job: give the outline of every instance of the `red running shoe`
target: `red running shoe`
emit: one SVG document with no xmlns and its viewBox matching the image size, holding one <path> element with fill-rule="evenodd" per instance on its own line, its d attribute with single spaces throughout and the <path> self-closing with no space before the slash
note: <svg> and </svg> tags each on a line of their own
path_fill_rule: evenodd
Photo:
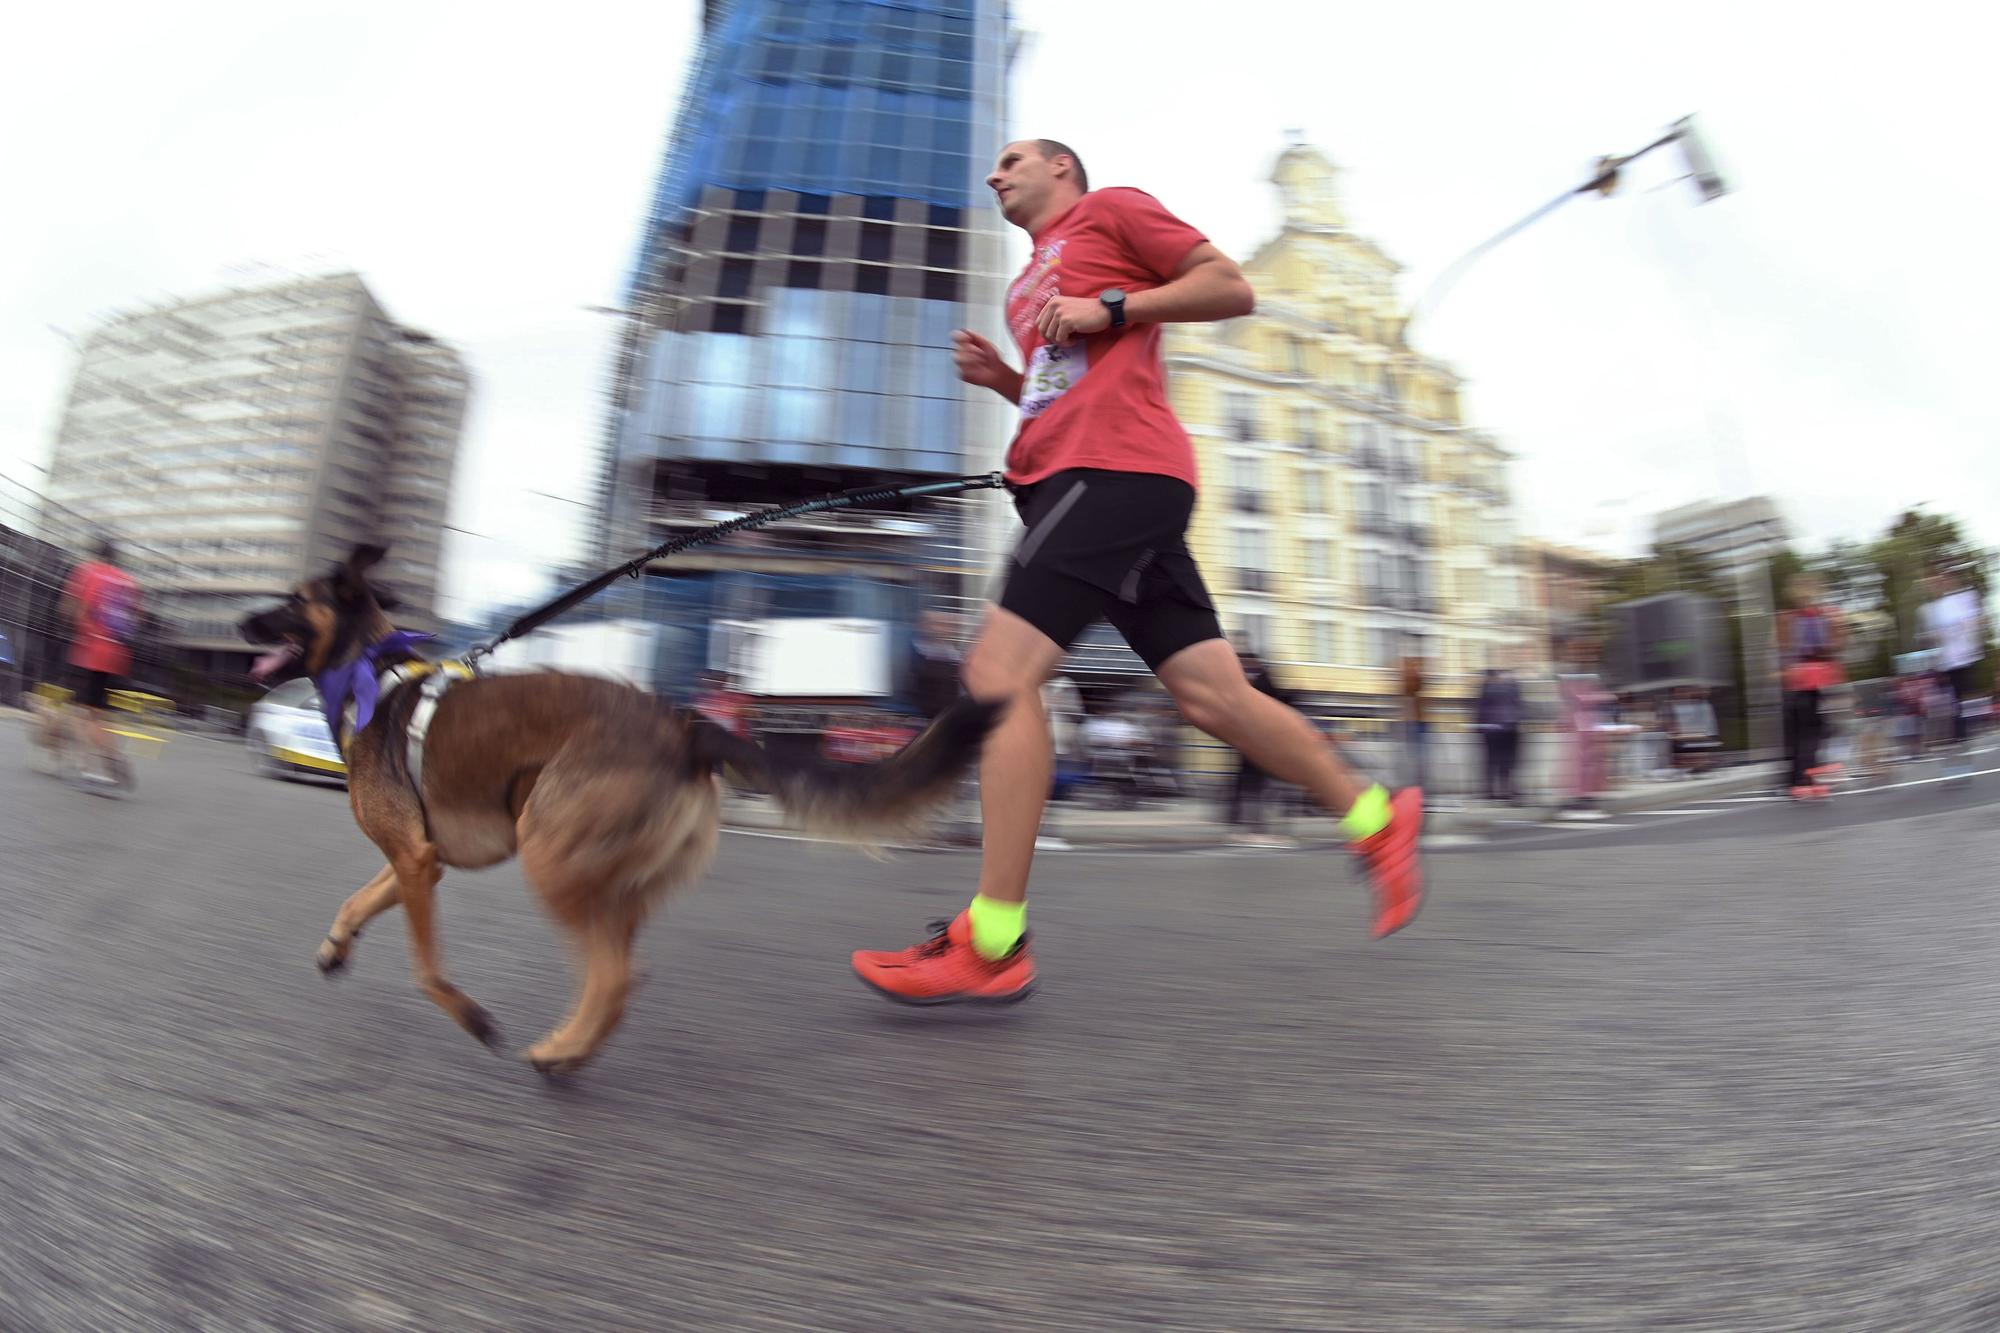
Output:
<svg viewBox="0 0 2000 1333">
<path fill-rule="evenodd" d="M 850 960 L 858 977 L 873 989 L 896 1002 L 915 1005 L 958 1003 L 1012 1003 L 1026 998 L 1035 986 L 1036 974 L 1026 934 L 1006 956 L 996 962 L 985 959 L 972 947 L 969 914 L 963 910 L 954 920 L 931 922 L 932 935 L 921 943 L 899 951 L 856 951 Z"/>
<path fill-rule="evenodd" d="M 1391 795 L 1391 820 L 1382 830 L 1353 844 L 1353 851 L 1362 858 L 1375 898 L 1374 936 L 1381 939 L 1413 922 L 1422 902 L 1422 872 L 1419 860 L 1419 841 L 1424 812 L 1421 789 L 1407 786 Z"/>
</svg>

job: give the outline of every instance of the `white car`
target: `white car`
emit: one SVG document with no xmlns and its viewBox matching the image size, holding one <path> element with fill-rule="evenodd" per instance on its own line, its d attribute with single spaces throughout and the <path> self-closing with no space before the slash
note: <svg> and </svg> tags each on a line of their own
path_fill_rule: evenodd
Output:
<svg viewBox="0 0 2000 1333">
<path fill-rule="evenodd" d="M 346 778 L 346 767 L 323 716 L 320 700 L 311 680 L 299 679 L 277 686 L 251 707 L 246 724 L 246 743 L 255 757 L 259 771 L 268 776 L 282 778 L 303 774 Z"/>
</svg>

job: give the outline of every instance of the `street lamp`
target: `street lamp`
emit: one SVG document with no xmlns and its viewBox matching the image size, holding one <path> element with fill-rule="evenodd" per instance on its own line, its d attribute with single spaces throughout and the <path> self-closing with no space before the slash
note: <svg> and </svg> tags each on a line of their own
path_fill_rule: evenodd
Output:
<svg viewBox="0 0 2000 1333">
<path fill-rule="evenodd" d="M 1617 191 L 1624 168 L 1644 156 L 1670 144 L 1678 146 L 1689 176 L 1695 183 L 1703 202 L 1711 202 L 1729 192 L 1705 143 L 1694 124 L 1692 115 L 1675 122 L 1658 138 L 1630 154 L 1600 156 L 1589 179 L 1570 188 L 1469 251 L 1447 266 L 1414 302 L 1399 331 L 1399 340 L 1406 351 L 1409 347 L 1409 330 L 1420 315 L 1434 308 L 1464 274 L 1481 257 L 1579 195 L 1595 193 L 1608 198 Z"/>
</svg>

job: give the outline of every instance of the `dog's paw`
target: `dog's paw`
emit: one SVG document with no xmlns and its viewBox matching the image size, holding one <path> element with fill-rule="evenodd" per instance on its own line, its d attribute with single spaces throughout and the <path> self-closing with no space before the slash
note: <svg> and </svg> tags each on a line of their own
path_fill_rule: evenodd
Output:
<svg viewBox="0 0 2000 1333">
<path fill-rule="evenodd" d="M 552 1079 L 565 1077 L 579 1071 L 587 1061 L 588 1055 L 558 1053 L 544 1044 L 535 1047 L 523 1053 L 523 1058 L 545 1077 Z"/>
<path fill-rule="evenodd" d="M 490 1049 L 499 1050 L 503 1042 L 499 1027 L 488 1011 L 474 1002 L 467 1001 L 465 1013 L 459 1021 L 465 1030 Z"/>
<path fill-rule="evenodd" d="M 329 937 L 321 942 L 315 957 L 315 963 L 321 973 L 330 977 L 338 974 L 347 966 L 349 946 L 338 945 Z"/>
</svg>

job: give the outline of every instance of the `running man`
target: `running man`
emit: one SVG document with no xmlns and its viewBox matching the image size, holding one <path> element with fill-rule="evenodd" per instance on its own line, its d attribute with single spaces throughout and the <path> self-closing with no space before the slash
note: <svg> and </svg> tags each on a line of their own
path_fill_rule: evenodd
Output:
<svg viewBox="0 0 2000 1333">
<path fill-rule="evenodd" d="M 1961 571 L 1941 567 L 1926 580 L 1930 600 L 1921 608 L 1921 627 L 1926 644 L 1937 652 L 1936 666 L 1948 685 L 1952 700 L 1951 741 L 1962 745 L 1969 738 L 1965 706 L 1976 690 L 1975 672 L 1986 651 L 1986 632 L 1978 595 Z"/>
<path fill-rule="evenodd" d="M 96 545 L 95 558 L 78 565 L 65 586 L 62 606 L 73 636 L 67 661 L 73 669 L 72 689 L 75 703 L 83 709 L 84 737 L 76 736 L 76 716 L 66 720 L 72 740 L 81 747 L 85 742 L 102 758 L 107 779 L 127 788 L 132 784 L 131 771 L 105 718 L 111 692 L 121 687 L 132 666 L 131 642 L 136 632 L 140 608 L 138 586 L 118 565 L 117 545 L 106 537 Z"/>
<path fill-rule="evenodd" d="M 968 330 L 955 334 L 955 362 L 961 380 L 991 389 L 1021 409 L 1006 468 L 1025 530 L 963 668 L 973 697 L 1010 702 L 981 759 L 983 859 L 973 903 L 930 939 L 900 952 L 855 952 L 851 963 L 863 981 L 892 999 L 915 1004 L 1019 1000 L 1036 980 L 1024 918 L 1030 867 L 1051 779 L 1051 736 L 1038 691 L 1084 628 L 1107 617 L 1155 673 L 1190 723 L 1235 747 L 1271 776 L 1306 789 L 1338 822 L 1364 864 L 1375 894 L 1374 932 L 1385 936 L 1413 920 L 1422 897 L 1418 847 L 1423 798 L 1415 787 L 1392 794 L 1349 770 L 1305 717 L 1251 685 L 1228 642 L 1184 538 L 1196 499 L 1196 468 L 1190 440 L 1166 403 L 1160 325 L 1217 321 L 1251 313 L 1255 295 L 1237 265 L 1148 194 L 1127 187 L 1090 191 L 1084 166 L 1072 149 L 1049 139 L 1007 144 L 987 180 L 1004 217 L 1033 238 L 1029 263 L 1008 291 L 1005 317 L 1027 369 L 1013 370 L 993 345 Z"/>
</svg>

